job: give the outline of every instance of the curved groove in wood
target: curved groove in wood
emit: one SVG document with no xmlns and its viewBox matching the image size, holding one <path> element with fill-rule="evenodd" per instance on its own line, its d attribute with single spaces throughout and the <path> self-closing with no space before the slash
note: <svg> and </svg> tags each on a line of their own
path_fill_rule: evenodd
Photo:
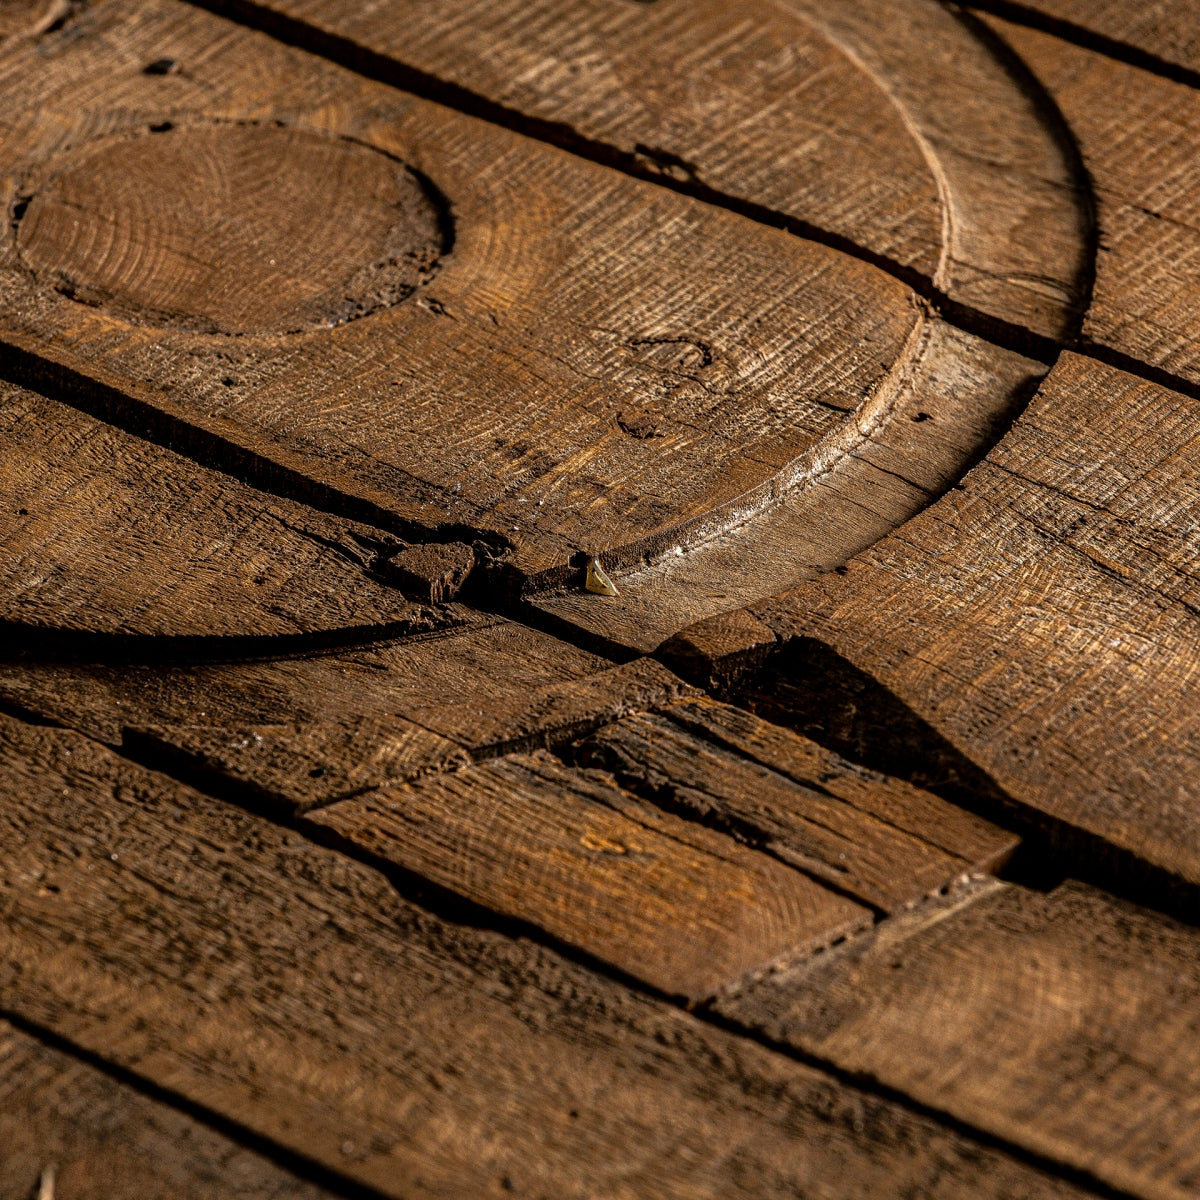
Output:
<svg viewBox="0 0 1200 1200">
<path fill-rule="evenodd" d="M 1053 101 L 1017 65 L 1003 61 L 965 22 L 930 0 L 847 0 L 834 6 L 816 0 L 770 0 L 789 11 L 800 12 L 870 75 L 903 115 L 908 130 L 922 150 L 940 189 L 944 237 L 934 285 L 950 300 L 1058 340 L 1075 335 L 1085 305 L 1090 274 L 1092 216 L 1082 180 Z"/>
<path fill-rule="evenodd" d="M 375 146 L 437 179 L 455 205 L 458 240 L 423 300 L 300 339 L 293 354 L 278 339 L 247 352 L 249 381 L 224 390 L 207 376 L 221 354 L 199 336 L 124 327 L 44 288 L 6 284 L 9 338 L 192 423 L 418 527 L 474 527 L 509 542 L 505 560 L 530 592 L 573 582 L 572 557 L 585 550 L 627 575 L 621 604 L 576 596 L 543 596 L 538 605 L 627 648 L 647 649 L 685 624 L 771 594 L 842 563 L 925 506 L 987 449 L 1042 366 L 961 333 L 908 304 L 899 284 L 859 262 L 349 75 L 189 11 L 178 45 L 204 48 L 220 29 L 228 47 L 206 82 L 217 90 L 263 74 L 274 80 L 256 105 L 286 108 L 302 126 L 306 93 L 319 97 L 321 125 Z M 1087 253 L 1079 197 L 1062 182 L 1071 168 L 1032 102 L 960 24 L 929 2 L 900 43 L 874 47 L 863 4 L 834 31 L 909 114 L 909 124 L 941 166 L 956 222 L 944 266 L 952 283 L 977 238 L 1012 242 L 1014 206 L 1049 263 L 1060 242 L 1078 257 Z M 911 97 L 933 51 L 981 72 L 987 105 L 1000 104 L 1020 151 L 1017 165 L 1050 181 L 1024 198 L 989 194 L 1013 163 L 997 164 L 991 145 L 972 146 L 972 130 L 994 110 L 968 106 L 961 91 L 928 112 Z M 72 93 L 48 90 L 46 113 L 18 119 L 26 143 L 6 152 L 35 160 L 71 138 Z M 674 437 L 641 439 L 643 395 L 662 387 L 663 364 L 642 361 L 664 345 L 695 349 L 697 363 L 669 363 L 662 395 Z M 146 111 L 158 82 L 140 79 L 121 94 L 128 111 Z M 387 119 L 332 117 L 334 94 L 344 113 L 399 105 Z M 152 17 L 133 52 L 149 60 L 157 46 Z M 113 69 L 98 50 L 96 68 Z"/>
</svg>

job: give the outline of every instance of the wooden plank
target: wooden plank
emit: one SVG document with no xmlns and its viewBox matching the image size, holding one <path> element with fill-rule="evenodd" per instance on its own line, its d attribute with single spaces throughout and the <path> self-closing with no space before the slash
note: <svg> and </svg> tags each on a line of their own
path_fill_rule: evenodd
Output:
<svg viewBox="0 0 1200 1200">
<path fill-rule="evenodd" d="M 1082 1191 L 998 1150 L 592 974 L 531 943 L 444 921 L 408 903 L 381 875 L 330 850 L 145 771 L 76 734 L 0 720 L 0 912 L 0 1003 L 115 1064 L 389 1195 L 409 1198 L 501 1192 L 570 1198 L 622 1193 L 675 1197 L 728 1195 L 750 1185 L 764 1197 L 821 1191 L 832 1178 L 848 1197 L 1081 1196 Z"/>
<path fill-rule="evenodd" d="M 311 813 L 308 821 L 383 859 L 429 879 L 485 907 L 533 925 L 665 993 L 697 1004 L 748 974 L 812 951 L 871 923 L 871 913 L 792 870 L 721 835 L 645 806 L 601 774 L 573 770 L 544 752 L 534 756 L 514 755 L 405 786 L 388 788 Z"/>
<path fill-rule="evenodd" d="M 1200 1172 L 1200 1110 L 1195 1102 L 1200 1075 L 1196 1019 L 1200 988 L 1200 939 L 1194 930 L 1075 882 L 1047 895 L 990 882 L 898 917 L 792 971 L 765 979 L 726 1006 L 729 1015 L 855 1074 L 871 1077 L 1035 1153 L 1083 1171 L 1125 1195 L 1154 1200 L 1194 1197 Z"/>
<path fill-rule="evenodd" d="M 328 0 L 255 0 L 214 5 L 383 76 L 409 81 L 501 120 L 523 120 L 543 135 L 664 177 L 676 184 L 803 222 L 879 255 L 957 302 L 1044 335 L 1060 336 L 1070 327 L 1084 258 L 1081 210 L 1066 196 L 1074 186 L 1072 170 L 1034 98 L 952 15 L 927 0 L 863 0 L 732 3 L 727 0 L 664 0 L 636 9 L 590 0 L 566 10 L 550 1 L 412 0 L 402 6 L 344 6 Z"/>
<path fill-rule="evenodd" d="M 81 16 L 47 53 L 18 46 L 0 64 L 6 113 L 0 179 L 20 218 L 0 271 L 4 338 L 86 377 L 82 391 L 106 386 L 217 457 L 238 451 L 266 473 L 286 469 L 370 512 L 384 528 L 467 529 L 521 576 L 572 579 L 579 551 L 636 557 L 721 528 L 749 493 L 767 493 L 903 365 L 921 318 L 906 287 L 864 263 L 376 83 L 171 0 L 109 4 Z M 338 213 L 365 189 L 375 198 L 353 247 Z M 175 75 L 148 75 L 127 66 L 168 55 L 183 66 Z M 415 264 L 416 276 L 380 283 L 375 260 Z M 313 174 L 323 179 L 319 215 L 306 199 Z M 630 434 L 649 410 L 659 437 Z M 321 261 L 282 257 L 299 240 Z M 177 202 L 191 194 L 212 198 L 212 212 Z"/>
<path fill-rule="evenodd" d="M 1042 82 L 1068 121 L 1094 185 L 1099 233 L 1094 291 L 1084 324 L 1085 338 L 1195 383 L 1200 381 L 1200 297 L 1192 267 L 1200 255 L 1200 207 L 1196 164 L 1200 151 L 1200 94 L 1195 89 L 1040 32 L 987 17 L 989 24 L 1010 44 Z M 1150 10 L 1125 5 L 1130 12 Z"/>
<path fill-rule="evenodd" d="M 440 619 L 379 579 L 378 567 L 403 544 L 391 535 L 267 495 L 61 404 L 18 387 L 0 384 L 0 622 L 29 629 L 166 637 L 272 637 L 355 630 L 361 634 L 435 627 Z"/>
<path fill-rule="evenodd" d="M 1149 68 L 1170 71 L 1172 67 L 1181 69 L 1181 73 L 1200 72 L 1200 23 L 1194 6 L 1187 0 L 1155 0 L 1151 3 L 1129 4 L 1116 0 L 981 0 L 971 0 L 969 6 L 991 11 L 1012 21 L 1029 21 L 1038 27 L 1118 57 L 1125 57 Z"/>
<path fill-rule="evenodd" d="M 5 1200 L 29 1200 L 40 1195 L 42 1179 L 53 1179 L 53 1194 L 66 1200 L 155 1200 L 178 1196 L 184 1200 L 208 1200 L 215 1195 L 244 1197 L 248 1200 L 327 1200 L 336 1193 L 301 1178 L 223 1134 L 83 1062 L 32 1037 L 0 1017 L 0 1196 Z"/>
<path fill-rule="evenodd" d="M 39 717 L 78 729 L 109 744 L 170 751 L 174 760 L 250 787 L 260 796 L 299 811 L 372 787 L 463 764 L 467 757 L 562 744 L 628 712 L 668 702 L 692 690 L 660 664 L 648 659 L 619 666 L 528 627 L 452 605 L 443 610 L 450 629 L 427 636 L 380 640 L 351 649 L 236 660 L 129 663 L 121 656 L 111 663 L 19 656 L 0 663 L 0 699 Z"/>
<path fill-rule="evenodd" d="M 1200 881 L 1200 839 L 1194 818 L 1197 787 L 1196 673 L 1200 628 L 1195 609 L 1198 490 L 1196 432 L 1200 414 L 1196 400 L 1078 356 L 1064 354 L 1036 399 L 992 453 L 956 490 L 847 568 L 753 612 L 782 639 L 815 638 L 868 676 L 987 776 L 1040 825 L 1086 831 L 1192 883 Z M 820 681 L 800 678 L 796 687 L 820 692 Z M 870 696 L 856 701 L 871 720 Z"/>
<path fill-rule="evenodd" d="M 583 746 L 582 761 L 612 769 L 624 784 L 672 808 L 729 831 L 870 905 L 888 911 L 904 906 L 971 870 L 994 867 L 1014 850 L 1016 838 L 906 783 L 858 768 L 805 739 L 741 711 L 706 700 L 690 700 L 654 713 L 632 715 L 597 731 Z"/>
</svg>

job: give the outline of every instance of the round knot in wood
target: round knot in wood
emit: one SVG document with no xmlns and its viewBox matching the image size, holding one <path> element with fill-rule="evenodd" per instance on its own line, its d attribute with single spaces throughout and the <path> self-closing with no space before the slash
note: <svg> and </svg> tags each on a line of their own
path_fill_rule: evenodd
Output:
<svg viewBox="0 0 1200 1200">
<path fill-rule="evenodd" d="M 431 278 L 452 240 L 447 205 L 432 183 L 388 154 L 354 141 L 276 125 L 217 123 L 178 128 L 165 121 L 138 135 L 91 145 L 74 156 L 15 209 L 18 253 L 38 280 L 76 301 L 105 309 L 131 322 L 225 334 L 274 334 L 329 328 L 398 303 Z"/>
</svg>

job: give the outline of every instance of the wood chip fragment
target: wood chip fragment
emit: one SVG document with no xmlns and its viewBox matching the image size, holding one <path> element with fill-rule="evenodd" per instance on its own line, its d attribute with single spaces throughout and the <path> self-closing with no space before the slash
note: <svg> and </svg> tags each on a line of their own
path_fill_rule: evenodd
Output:
<svg viewBox="0 0 1200 1200">
<path fill-rule="evenodd" d="M 599 595 L 614 596 L 619 595 L 619 591 L 602 567 L 598 559 L 594 556 L 589 559 L 586 576 L 586 590 Z"/>
</svg>

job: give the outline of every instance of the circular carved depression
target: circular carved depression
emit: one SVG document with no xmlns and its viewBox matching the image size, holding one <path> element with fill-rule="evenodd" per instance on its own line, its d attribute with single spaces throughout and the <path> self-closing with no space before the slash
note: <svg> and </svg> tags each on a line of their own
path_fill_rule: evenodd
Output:
<svg viewBox="0 0 1200 1200">
<path fill-rule="evenodd" d="M 77 301 L 102 308 L 131 321 L 214 333 L 271 334 L 327 328 L 400 302 L 431 276 L 448 244 L 446 211 L 432 188 L 404 164 L 361 143 L 275 125 L 213 124 L 187 127 L 158 126 L 144 134 L 95 147 L 58 172 L 29 198 L 17 226 L 18 251 L 26 267 L 42 282 Z"/>
</svg>

